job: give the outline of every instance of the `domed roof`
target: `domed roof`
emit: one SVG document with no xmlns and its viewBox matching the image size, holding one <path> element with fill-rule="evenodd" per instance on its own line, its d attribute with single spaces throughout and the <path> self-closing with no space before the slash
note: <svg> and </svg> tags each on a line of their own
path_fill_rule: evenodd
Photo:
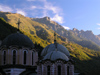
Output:
<svg viewBox="0 0 100 75">
<path fill-rule="evenodd" d="M 41 56 L 44 56 L 48 53 L 52 51 L 55 51 L 57 48 L 57 51 L 59 51 L 63 53 L 68 56 L 70 56 L 69 52 L 66 47 L 65 47 L 62 45 L 57 43 L 57 47 L 56 49 L 55 44 L 51 44 L 45 47 L 41 53 Z"/>
<path fill-rule="evenodd" d="M 3 41 L 1 45 L 2 46 L 6 45 L 7 46 L 18 45 L 16 46 L 22 47 L 22 46 L 30 48 L 34 48 L 34 45 L 30 38 L 27 37 L 27 36 L 20 33 L 15 33 L 13 34 L 12 34 L 6 37 Z"/>
<path fill-rule="evenodd" d="M 43 59 L 44 60 L 49 59 L 53 61 L 58 60 L 56 59 L 61 59 L 67 61 L 70 59 L 63 53 L 59 51 L 52 51 L 48 53 Z"/>
</svg>

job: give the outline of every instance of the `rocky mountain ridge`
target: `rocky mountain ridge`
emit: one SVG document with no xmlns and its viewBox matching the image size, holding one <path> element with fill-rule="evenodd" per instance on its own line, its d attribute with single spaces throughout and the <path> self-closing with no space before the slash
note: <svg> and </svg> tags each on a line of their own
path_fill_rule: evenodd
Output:
<svg viewBox="0 0 100 75">
<path fill-rule="evenodd" d="M 95 49 L 99 49 L 100 47 L 99 48 L 100 44 L 100 37 L 98 35 L 94 35 L 92 31 L 86 30 L 88 31 L 80 30 L 82 31 L 77 30 L 79 29 L 73 28 L 73 30 L 67 30 L 63 28 L 65 27 L 63 27 L 57 23 L 53 21 L 50 21 L 52 20 L 48 17 L 43 17 L 45 18 L 32 18 L 32 20 L 46 25 L 47 27 L 53 30 L 59 34 L 60 35 L 68 39 L 68 41 L 71 41 L 83 46 L 83 47 L 87 47 L 91 49 L 94 49 L 93 47 L 98 47 L 96 48 Z M 91 46 L 87 46 L 90 44 L 93 44 Z"/>
<path fill-rule="evenodd" d="M 90 30 L 86 30 L 88 31 L 80 30 L 81 31 L 77 30 L 79 29 L 73 28 L 73 30 L 71 30 L 74 34 L 81 38 L 82 38 L 82 37 L 86 39 L 94 42 L 100 46 L 100 36 L 98 35 L 94 35 L 92 31 Z"/>
</svg>

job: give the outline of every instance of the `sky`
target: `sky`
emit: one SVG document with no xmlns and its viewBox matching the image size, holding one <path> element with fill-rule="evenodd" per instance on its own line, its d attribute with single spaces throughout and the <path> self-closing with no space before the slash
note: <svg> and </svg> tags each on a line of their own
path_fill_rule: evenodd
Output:
<svg viewBox="0 0 100 75">
<path fill-rule="evenodd" d="M 36 18 L 41 18 L 47 16 L 51 18 L 51 20 L 55 21 L 61 25 L 66 29 L 71 29 L 75 28 L 79 30 L 85 30 L 83 31 L 90 30 L 96 35 L 100 34 L 100 0 L 0 0 L 0 11 L 7 12 L 18 13 L 23 15 L 27 17 Z"/>
</svg>

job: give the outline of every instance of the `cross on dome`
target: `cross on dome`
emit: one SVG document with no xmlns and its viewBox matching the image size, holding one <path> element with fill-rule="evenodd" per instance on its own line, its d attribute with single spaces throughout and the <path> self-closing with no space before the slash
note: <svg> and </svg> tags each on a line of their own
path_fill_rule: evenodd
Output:
<svg viewBox="0 0 100 75">
<path fill-rule="evenodd" d="M 19 33 L 19 27 L 21 22 L 20 21 L 20 17 L 18 20 L 18 23 L 15 24 L 18 24 L 18 30 L 17 30 Z"/>
<path fill-rule="evenodd" d="M 56 50 L 57 52 L 57 40 L 56 42 L 57 36 L 55 32 L 54 33 L 54 42 Z"/>
<path fill-rule="evenodd" d="M 54 31 L 54 43 L 56 43 L 56 38 L 57 40 L 56 34 Z"/>
</svg>

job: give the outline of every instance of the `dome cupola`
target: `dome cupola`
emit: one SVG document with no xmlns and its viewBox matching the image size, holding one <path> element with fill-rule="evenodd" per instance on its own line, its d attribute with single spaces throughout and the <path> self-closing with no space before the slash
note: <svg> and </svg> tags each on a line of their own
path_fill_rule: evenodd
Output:
<svg viewBox="0 0 100 75">
<path fill-rule="evenodd" d="M 56 61 L 54 60 L 61 59 L 67 61 L 70 59 L 63 53 L 59 51 L 52 51 L 48 53 L 43 59 L 43 60 L 50 59 L 52 61 Z"/>
<path fill-rule="evenodd" d="M 63 53 L 67 56 L 70 56 L 70 54 L 66 47 L 63 46 L 63 45 L 56 43 L 57 46 L 54 45 L 56 44 L 51 44 L 44 48 L 41 54 L 41 56 L 44 56 L 48 53 L 52 51 L 56 51 L 55 50 L 59 51 Z M 56 49 L 56 47 L 57 47 L 57 48 Z"/>
<path fill-rule="evenodd" d="M 23 46 L 29 48 L 34 48 L 34 45 L 30 38 L 29 39 L 26 35 L 19 33 L 15 33 L 13 34 L 12 34 L 6 37 L 3 41 L 1 45 L 2 46 L 8 46 L 6 47 L 10 46 L 14 46 L 12 45 L 22 47 Z"/>
</svg>

